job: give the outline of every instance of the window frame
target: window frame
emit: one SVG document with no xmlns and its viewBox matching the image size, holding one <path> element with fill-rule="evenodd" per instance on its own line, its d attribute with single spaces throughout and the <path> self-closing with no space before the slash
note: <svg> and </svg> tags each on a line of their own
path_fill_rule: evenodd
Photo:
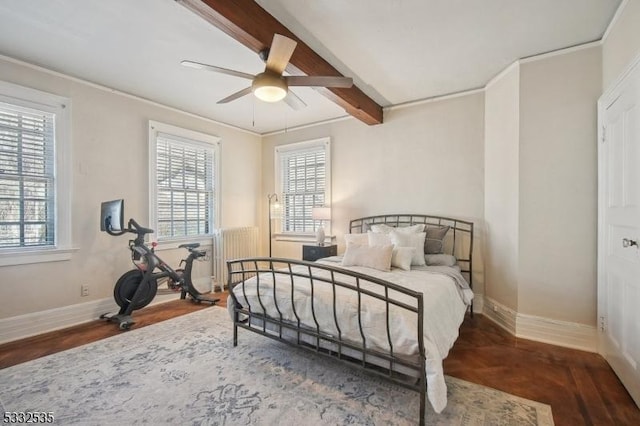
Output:
<svg viewBox="0 0 640 426">
<path fill-rule="evenodd" d="M 0 80 L 0 101 L 5 103 L 46 112 L 54 114 L 54 174 L 54 229 L 55 235 L 53 245 L 45 246 L 19 247 L 4 248 L 0 249 L 0 266 L 6 266 L 70 260 L 73 252 L 77 251 L 72 245 L 72 173 L 71 128 L 72 104 L 71 99 L 57 95 L 26 87 Z"/>
<path fill-rule="evenodd" d="M 325 202 L 324 206 L 331 207 L 332 202 L 331 197 L 331 141 L 330 137 L 324 137 L 315 139 L 283 145 L 279 145 L 274 148 L 274 167 L 275 177 L 274 181 L 275 191 L 279 198 L 280 204 L 284 203 L 284 183 L 282 179 L 282 172 L 281 168 L 282 162 L 281 155 L 297 151 L 301 152 L 320 147 L 324 148 L 325 154 L 325 181 L 324 196 Z M 280 208 L 283 217 L 276 219 L 275 236 L 277 240 L 286 241 L 310 241 L 315 240 L 316 230 L 314 225 L 314 231 L 302 232 L 285 231 L 284 228 L 284 208 Z M 332 235 L 331 228 L 331 220 L 324 222 L 324 229 L 327 236 Z"/>
<path fill-rule="evenodd" d="M 197 242 L 211 244 L 215 229 L 219 227 L 220 219 L 220 174 L 221 138 L 216 136 L 199 132 L 160 122 L 149 120 L 149 225 L 153 230 L 158 230 L 157 212 L 157 139 L 160 134 L 175 136 L 178 141 L 196 146 L 204 146 L 213 150 L 213 200 L 212 217 L 209 233 L 195 236 L 186 236 L 163 238 L 155 237 L 158 243 L 158 249 L 168 249 L 177 248 L 179 244 L 186 242 Z"/>
</svg>

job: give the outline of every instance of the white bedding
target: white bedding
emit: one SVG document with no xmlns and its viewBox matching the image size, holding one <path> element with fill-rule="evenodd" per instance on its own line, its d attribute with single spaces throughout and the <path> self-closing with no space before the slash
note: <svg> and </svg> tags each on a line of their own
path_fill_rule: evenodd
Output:
<svg viewBox="0 0 640 426">
<path fill-rule="evenodd" d="M 464 280 L 451 278 L 460 275 L 456 268 L 439 267 L 435 270 L 426 266 L 406 271 L 395 269 L 385 272 L 363 267 L 349 267 L 345 269 L 376 277 L 424 294 L 424 340 L 426 356 L 427 390 L 428 399 L 437 413 L 445 408 L 447 399 L 442 362 L 458 336 L 458 332 L 468 305 L 474 296 Z M 306 326 L 316 328 L 313 313 L 322 331 L 337 336 L 333 308 L 333 293 L 332 286 L 316 282 L 314 286 L 313 311 L 311 304 L 311 287 L 308 279 L 296 277 L 294 302 L 297 315 Z M 367 296 L 362 296 L 362 321 L 367 347 L 387 351 L 389 347 L 386 329 L 385 303 Z M 390 325 L 393 348 L 396 354 L 414 355 L 418 353 L 416 321 L 416 316 L 408 311 L 391 306 Z M 279 318 L 274 301 L 271 274 L 262 274 L 260 280 L 260 302 L 257 296 L 257 288 L 254 277 L 244 285 L 244 296 L 242 284 L 235 286 L 233 291 L 240 304 L 245 307 L 250 306 L 253 312 L 262 313 L 261 302 L 269 316 Z M 336 311 L 342 339 L 357 343 L 362 343 L 357 313 L 358 299 L 353 291 L 337 288 Z M 291 285 L 289 275 L 277 275 L 277 304 L 284 320 L 297 321 L 291 306 Z M 391 292 L 392 296 L 411 304 L 415 299 Z M 366 282 L 363 287 L 380 293 L 380 286 Z M 317 262 L 339 267 L 335 259 L 330 258 Z M 306 267 L 299 267 L 301 271 L 306 272 Z M 314 276 L 318 275 L 319 270 L 314 270 Z"/>
</svg>

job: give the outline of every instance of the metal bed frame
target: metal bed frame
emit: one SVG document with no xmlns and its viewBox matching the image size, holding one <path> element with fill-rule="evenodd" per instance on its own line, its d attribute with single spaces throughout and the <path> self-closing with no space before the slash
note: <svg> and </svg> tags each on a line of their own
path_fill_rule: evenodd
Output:
<svg viewBox="0 0 640 426">
<path fill-rule="evenodd" d="M 257 257 L 227 261 L 228 282 L 234 326 L 233 343 L 237 347 L 239 327 L 291 345 L 346 361 L 359 368 L 389 379 L 401 385 L 420 393 L 420 424 L 424 425 L 426 410 L 426 390 L 427 386 L 425 364 L 426 358 L 423 331 L 424 307 L 423 294 L 382 279 L 324 264 L 281 258 Z M 382 223 L 392 226 L 407 226 L 419 223 L 435 226 L 451 226 L 445 238 L 445 253 L 459 256 L 458 261 L 461 270 L 471 285 L 473 223 L 444 217 L 420 215 L 380 215 L 351 220 L 350 232 L 366 232 L 368 225 Z M 367 345 L 367 333 L 363 327 L 363 299 L 371 298 L 385 303 L 387 351 Z M 391 328 L 391 308 L 404 310 L 416 318 L 416 339 L 418 353 L 414 355 L 395 353 Z M 344 340 L 336 314 L 337 288 L 343 296 L 345 292 L 354 294 L 357 300 L 357 321 L 362 342 Z M 265 315 L 267 311 L 258 292 L 258 306 L 241 306 L 233 291 L 236 286 L 242 286 L 242 294 L 246 294 L 247 285 L 260 288 L 261 283 L 268 276 L 273 284 L 273 297 L 277 315 Z M 321 327 L 314 309 L 314 294 L 319 287 L 333 295 L 333 330 L 328 330 Z M 293 303 L 296 277 L 308 280 L 310 286 L 311 312 L 313 321 L 304 324 Z M 285 276 L 287 284 L 290 288 L 290 303 L 296 321 L 286 320 L 276 298 L 277 276 Z"/>
</svg>

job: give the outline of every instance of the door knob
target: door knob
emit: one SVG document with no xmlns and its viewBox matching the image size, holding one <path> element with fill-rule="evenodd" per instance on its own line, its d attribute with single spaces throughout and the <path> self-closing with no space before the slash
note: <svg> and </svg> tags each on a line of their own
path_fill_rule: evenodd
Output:
<svg viewBox="0 0 640 426">
<path fill-rule="evenodd" d="M 629 247 L 634 246 L 638 247 L 638 243 L 636 240 L 632 240 L 627 238 L 625 238 L 622 240 L 622 244 L 624 248 L 628 248 Z"/>
</svg>

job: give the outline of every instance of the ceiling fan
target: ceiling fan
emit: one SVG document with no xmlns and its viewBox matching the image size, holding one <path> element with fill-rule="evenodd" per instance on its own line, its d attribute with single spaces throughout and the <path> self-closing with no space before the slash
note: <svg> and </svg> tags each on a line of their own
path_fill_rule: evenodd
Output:
<svg viewBox="0 0 640 426">
<path fill-rule="evenodd" d="M 256 75 L 187 60 L 182 60 L 181 64 L 190 68 L 202 69 L 252 80 L 251 86 L 234 93 L 227 97 L 218 101 L 218 104 L 228 103 L 252 92 L 258 99 L 268 102 L 275 102 L 283 100 L 294 109 L 299 109 L 307 105 L 299 97 L 289 90 L 289 86 L 329 87 L 348 88 L 354 84 L 352 78 L 340 76 L 283 76 L 284 71 L 297 45 L 296 41 L 279 34 L 275 34 L 270 48 L 260 52 L 261 59 L 266 60 L 265 71 Z"/>
</svg>

